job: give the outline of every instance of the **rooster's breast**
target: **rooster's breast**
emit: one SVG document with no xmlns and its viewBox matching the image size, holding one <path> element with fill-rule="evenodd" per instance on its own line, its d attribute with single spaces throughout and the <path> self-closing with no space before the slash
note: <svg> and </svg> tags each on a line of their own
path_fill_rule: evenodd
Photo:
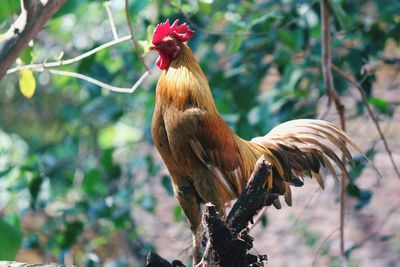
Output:
<svg viewBox="0 0 400 267">
<path fill-rule="evenodd" d="M 193 174 L 194 172 L 198 172 L 205 167 L 194 154 L 190 146 L 190 141 L 198 139 L 199 127 L 200 127 L 199 122 L 206 112 L 198 108 L 189 108 L 182 110 L 173 105 L 163 106 L 160 104 L 156 104 L 156 106 L 152 122 L 152 134 L 155 145 L 171 174 L 174 173 L 180 173 L 178 174 L 192 180 Z"/>
</svg>

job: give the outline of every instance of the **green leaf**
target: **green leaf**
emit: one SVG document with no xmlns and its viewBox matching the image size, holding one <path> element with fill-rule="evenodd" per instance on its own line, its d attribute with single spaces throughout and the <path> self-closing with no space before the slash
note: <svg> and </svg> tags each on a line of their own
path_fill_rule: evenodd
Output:
<svg viewBox="0 0 400 267">
<path fill-rule="evenodd" d="M 281 30 L 279 31 L 278 32 L 278 36 L 280 41 L 287 46 L 292 49 L 295 49 L 296 47 L 296 37 L 293 31 Z"/>
<path fill-rule="evenodd" d="M 19 57 L 25 65 L 26 64 L 30 64 L 32 62 L 33 56 L 33 47 L 31 46 L 27 46 L 20 55 Z"/>
<path fill-rule="evenodd" d="M 101 149 L 109 149 L 113 147 L 116 133 L 115 127 L 113 124 L 112 126 L 106 127 L 100 130 L 98 137 L 98 142 Z"/>
<path fill-rule="evenodd" d="M 148 48 L 150 43 L 146 40 L 139 40 L 138 43 L 138 49 L 140 52 L 142 54 L 149 51 Z"/>
<path fill-rule="evenodd" d="M 147 38 L 146 38 L 149 43 L 151 42 L 155 27 L 155 26 L 151 24 L 152 25 L 149 25 L 146 29 L 146 34 Z"/>
<path fill-rule="evenodd" d="M 13 226 L 2 219 L 0 219 L 0 260 L 15 260 L 15 258 L 21 246 L 22 242 L 23 235 L 22 232 L 19 227 Z"/>
<path fill-rule="evenodd" d="M 384 100 L 386 99 L 372 97 L 368 99 L 368 103 L 375 107 L 377 109 L 382 113 L 389 114 L 390 112 L 390 107 L 388 101 Z"/>
<path fill-rule="evenodd" d="M 372 197 L 372 192 L 368 190 L 364 190 L 359 188 L 357 185 L 353 184 L 349 184 L 346 188 L 346 190 L 349 196 L 353 197 L 359 200 L 358 204 L 354 207 L 359 210 L 368 205 Z"/>
<path fill-rule="evenodd" d="M 184 215 L 183 216 L 183 212 L 180 206 L 175 206 L 174 210 L 173 211 L 173 217 L 175 222 L 177 222 L 183 219 Z"/>
<path fill-rule="evenodd" d="M 60 9 L 54 14 L 53 19 L 64 15 L 73 13 L 81 6 L 87 3 L 87 0 L 68 0 L 70 1 L 66 1 L 64 5 L 62 5 Z"/>
<path fill-rule="evenodd" d="M 255 26 L 255 25 L 263 23 L 269 21 L 275 21 L 283 19 L 284 16 L 280 13 L 276 12 L 269 12 L 265 14 L 264 14 L 257 18 L 251 21 L 251 26 Z"/>
<path fill-rule="evenodd" d="M 4 1 L 0 1 L 0 21 L 4 21 L 11 18 L 13 14 L 14 13 L 18 13 L 20 10 L 20 1 L 8 1 L 2 0 Z"/>
<path fill-rule="evenodd" d="M 244 40 L 244 37 L 242 36 L 235 36 L 235 37 L 229 40 L 228 43 L 227 50 L 229 54 L 232 54 L 238 52 Z"/>
<path fill-rule="evenodd" d="M 338 1 L 339 0 L 328 0 L 331 8 L 333 11 L 339 23 L 341 28 L 345 29 L 347 28 L 349 23 L 348 22 L 347 16 L 348 16 L 343 9 Z"/>
<path fill-rule="evenodd" d="M 210 14 L 210 13 L 212 10 L 212 5 L 213 1 L 207 0 L 199 0 L 198 3 L 199 8 L 202 13 L 206 14 Z"/>
<path fill-rule="evenodd" d="M 67 223 L 66 225 L 66 229 L 64 233 L 61 245 L 62 248 L 69 248 L 75 244 L 78 238 L 81 234 L 84 228 L 84 226 L 82 222 L 78 221 L 74 221 L 70 223 Z"/>
<path fill-rule="evenodd" d="M 101 164 L 105 171 L 106 171 L 107 175 L 109 175 L 111 179 L 116 179 L 120 176 L 121 170 L 119 165 L 114 163 L 113 156 L 114 149 L 105 149 L 100 159 Z"/>
<path fill-rule="evenodd" d="M 164 175 L 162 178 L 162 184 L 164 188 L 165 188 L 169 195 L 173 195 L 173 189 L 172 185 L 171 180 L 168 176 Z"/>
<path fill-rule="evenodd" d="M 31 207 L 35 207 L 37 202 L 38 197 L 40 192 L 41 186 L 43 182 L 43 176 L 38 173 L 31 173 L 35 175 L 34 176 L 30 182 L 29 185 L 29 190 L 31 197 Z"/>
<path fill-rule="evenodd" d="M 267 227 L 269 222 L 268 217 L 269 216 L 265 213 L 264 213 L 261 218 L 261 223 L 263 227 L 264 228 L 266 228 Z"/>
<path fill-rule="evenodd" d="M 27 98 L 30 99 L 34 95 L 36 87 L 36 82 L 32 71 L 30 70 L 22 70 L 20 71 L 19 82 L 20 90 L 23 95 Z"/>
<path fill-rule="evenodd" d="M 82 187 L 85 192 L 89 194 L 90 194 L 94 193 L 99 186 L 97 185 L 100 185 L 101 174 L 98 170 L 94 169 L 93 169 L 84 174 L 85 175 L 82 183 Z"/>
</svg>

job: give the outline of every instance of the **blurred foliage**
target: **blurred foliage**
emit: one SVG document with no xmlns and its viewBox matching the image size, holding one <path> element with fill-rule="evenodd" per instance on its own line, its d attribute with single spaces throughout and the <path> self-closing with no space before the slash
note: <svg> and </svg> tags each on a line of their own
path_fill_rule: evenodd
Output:
<svg viewBox="0 0 400 267">
<path fill-rule="evenodd" d="M 13 225 L 9 223 L 2 219 L 0 219 L 0 236 L 2 237 L 0 240 L 0 258 L 3 260 L 10 260 L 14 259 L 21 245 L 22 241 L 22 233 L 18 224 L 17 225 Z"/>
<path fill-rule="evenodd" d="M 89 266 L 96 266 L 107 260 L 113 266 L 126 266 L 127 262 L 122 258 L 111 258 L 99 249 L 121 233 L 137 260 L 142 260 L 152 244 L 146 242 L 135 220 L 142 212 L 155 213 L 159 199 L 155 187 L 164 188 L 165 197 L 173 197 L 173 188 L 155 156 L 150 133 L 150 126 L 158 71 L 154 70 L 155 75 L 149 79 L 132 95 L 113 93 L 77 79 L 44 73 L 25 73 L 8 75 L 0 82 L 0 212 L 8 216 L 12 214 L 23 219 L 36 214 L 43 219 L 24 232 L 22 244 L 20 225 L 0 218 L 0 260 L 14 258 L 18 247 L 35 248 L 61 262 L 71 250 L 77 251 L 75 262 Z M 129 9 L 137 38 L 144 45 L 150 38 L 154 25 L 166 19 L 184 18 L 180 11 L 187 13 L 195 25 L 196 34 L 190 44 L 200 59 L 200 63 L 211 85 L 216 103 L 225 120 L 242 138 L 251 138 L 265 133 L 278 123 L 294 118 L 317 117 L 317 106 L 326 92 L 320 69 L 321 55 L 319 2 L 311 0 L 231 1 L 204 0 L 170 1 L 130 1 Z M 374 97 L 372 85 L 375 80 L 375 74 L 359 74 L 363 65 L 381 59 L 387 40 L 400 41 L 400 6 L 399 1 L 329 0 L 332 10 L 333 63 L 345 70 L 351 70 L 362 83 L 371 104 L 379 116 L 392 116 L 394 107 L 383 99 Z M 112 39 L 112 34 L 102 0 L 69 0 L 21 55 L 21 63 L 46 62 L 74 57 Z M 79 72 L 112 85 L 130 87 L 145 70 L 129 42 L 124 42 L 62 69 Z M 360 159 L 351 173 L 354 183 L 347 188 L 347 194 L 360 200 L 357 209 L 367 205 L 373 193 L 358 188 L 356 178 L 361 175 L 366 162 Z M 19 10 L 18 1 L 0 1 L 0 28 L 3 33 L 12 23 Z M 120 37 L 128 33 L 123 0 L 114 0 L 110 5 Z M 335 76 L 335 85 L 340 95 L 351 95 L 347 83 L 341 78 Z M 365 111 L 362 102 L 346 109 L 353 116 L 362 116 Z M 184 220 L 181 209 L 177 205 L 171 212 L 174 221 Z M 309 235 L 306 228 L 302 228 L 301 233 L 307 236 L 309 245 L 313 245 L 320 237 Z M 262 224 L 268 226 L 267 217 L 263 217 Z M 5 233 L 15 236 L 11 242 Z M 148 60 L 154 60 L 154 55 L 148 55 Z"/>
</svg>

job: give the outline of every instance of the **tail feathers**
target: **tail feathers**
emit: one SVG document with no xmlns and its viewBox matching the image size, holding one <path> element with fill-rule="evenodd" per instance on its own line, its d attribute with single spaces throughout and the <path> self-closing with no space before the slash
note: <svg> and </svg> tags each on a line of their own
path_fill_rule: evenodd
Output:
<svg viewBox="0 0 400 267">
<path fill-rule="evenodd" d="M 361 149 L 341 130 L 329 122 L 318 120 L 302 119 L 287 122 L 279 125 L 273 129 L 265 136 L 255 138 L 250 141 L 256 148 L 257 150 L 262 152 L 271 163 L 275 167 L 276 171 L 271 179 L 267 184 L 268 189 L 275 191 L 284 196 L 285 200 L 288 205 L 292 204 L 290 185 L 298 186 L 303 184 L 303 178 L 306 174 L 315 179 L 322 189 L 325 187 L 324 181 L 320 173 L 321 166 L 326 169 L 338 180 L 338 175 L 335 170 L 334 165 L 338 167 L 346 178 L 350 178 L 344 163 L 336 153 L 341 152 L 345 156 L 345 160 L 352 161 L 352 157 L 346 146 L 348 144 L 357 150 L 362 153 Z M 281 206 L 274 202 L 274 206 Z"/>
</svg>

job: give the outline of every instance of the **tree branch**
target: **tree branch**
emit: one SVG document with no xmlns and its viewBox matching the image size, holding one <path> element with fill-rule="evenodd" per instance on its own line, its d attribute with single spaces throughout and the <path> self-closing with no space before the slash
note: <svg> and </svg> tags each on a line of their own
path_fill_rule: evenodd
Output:
<svg viewBox="0 0 400 267">
<path fill-rule="evenodd" d="M 110 7 L 110 1 L 106 1 L 108 2 L 104 2 L 103 5 L 106 10 L 108 17 L 110 25 L 114 39 L 115 40 L 119 38 L 115 24 L 112 13 Z"/>
<path fill-rule="evenodd" d="M 67 0 L 48 0 L 46 4 L 44 4 L 39 0 L 23 0 L 21 6 L 21 13 L 16 21 L 4 35 L 0 43 L 0 80 L 3 78 L 7 71 L 26 46 L 43 27 L 44 25 L 65 2 Z"/>
<path fill-rule="evenodd" d="M 331 65 L 332 69 L 339 75 L 345 79 L 350 84 L 358 90 L 362 98 L 362 100 L 367 110 L 369 115 L 374 123 L 375 126 L 384 144 L 385 149 L 389 157 L 397 176 L 400 180 L 400 172 L 396 165 L 394 161 L 393 156 L 385 136 L 383 133 L 382 129 L 380 127 L 379 123 L 372 110 L 368 102 L 367 96 L 366 96 L 364 91 L 362 88 L 355 80 L 352 76 L 344 72 L 334 65 Z"/>
<path fill-rule="evenodd" d="M 61 60 L 53 62 L 47 62 L 43 63 L 33 64 L 18 66 L 7 71 L 7 74 L 13 73 L 24 69 L 30 69 L 34 70 L 35 69 L 48 68 L 62 66 L 71 64 L 75 63 L 100 51 L 107 48 L 118 44 L 127 41 L 131 39 L 131 35 L 127 35 L 118 39 L 108 42 L 97 47 L 85 53 L 73 58 L 65 60 Z"/>
<path fill-rule="evenodd" d="M 52 74 L 71 77 L 83 80 L 101 87 L 114 92 L 125 93 L 133 93 L 142 83 L 146 77 L 150 74 L 147 70 L 136 82 L 131 88 L 126 88 L 113 86 L 100 81 L 88 76 L 79 73 L 60 70 L 52 69 L 39 68 L 35 68 L 31 70 L 38 72 L 42 72 L 47 71 Z"/>
<path fill-rule="evenodd" d="M 255 256 L 246 252 L 253 247 L 253 239 L 248 233 L 248 224 L 262 207 L 269 205 L 278 197 L 278 194 L 268 192 L 265 188 L 266 181 L 271 174 L 272 165 L 262 156 L 257 162 L 254 171 L 249 180 L 244 190 L 231 210 L 225 222 L 221 220 L 214 205 L 210 203 L 206 204 L 203 216 L 203 225 L 205 225 L 208 239 L 206 249 L 202 260 L 196 267 L 203 267 L 208 266 L 219 267 L 230 266 L 234 267 L 253 266 L 264 266 L 263 264 L 267 259 L 266 255 Z M 156 267 L 185 266 L 179 261 L 174 260 L 171 264 L 156 254 L 151 252 L 148 254 L 147 267 Z"/>
<path fill-rule="evenodd" d="M 61 60 L 53 62 L 49 62 L 33 64 L 18 66 L 8 70 L 7 74 L 13 73 L 21 70 L 28 69 L 38 72 L 42 72 L 47 71 L 52 74 L 66 76 L 80 79 L 99 86 L 106 89 L 114 92 L 127 93 L 133 93 L 142 83 L 147 76 L 151 73 L 148 71 L 145 72 L 132 87 L 128 88 L 120 87 L 113 86 L 97 80 L 93 78 L 86 75 L 74 72 L 52 69 L 49 68 L 69 65 L 75 63 L 100 51 L 107 48 L 123 42 L 127 41 L 131 39 L 131 35 L 127 35 L 115 40 L 108 42 L 93 49 L 85 53 L 73 58 L 65 60 Z"/>
<path fill-rule="evenodd" d="M 139 45 L 135 37 L 132 26 L 131 19 L 129 13 L 129 5 L 128 0 L 125 0 L 125 9 L 126 17 L 128 25 L 129 30 L 131 35 L 131 39 L 133 44 L 134 49 L 145 67 L 146 71 L 150 72 L 150 70 L 146 63 L 145 62 L 142 54 L 139 49 Z"/>
<path fill-rule="evenodd" d="M 321 36 L 322 42 L 322 71 L 325 84 L 327 89 L 328 98 L 328 104 L 326 113 L 324 112 L 323 116 L 325 116 L 329 111 L 330 106 L 332 101 L 335 103 L 336 109 L 339 114 L 340 118 L 341 127 L 343 131 L 346 131 L 346 126 L 344 106 L 341 102 L 339 97 L 336 92 L 334 85 L 331 67 L 332 66 L 331 49 L 331 39 L 330 16 L 330 10 L 328 0 L 320 0 L 320 9 L 322 24 Z M 344 232 L 345 210 L 345 188 L 347 182 L 343 173 L 340 186 L 340 252 L 344 265 L 346 260 L 344 253 Z M 345 156 L 343 153 L 342 157 L 342 161 L 345 162 Z"/>
</svg>

